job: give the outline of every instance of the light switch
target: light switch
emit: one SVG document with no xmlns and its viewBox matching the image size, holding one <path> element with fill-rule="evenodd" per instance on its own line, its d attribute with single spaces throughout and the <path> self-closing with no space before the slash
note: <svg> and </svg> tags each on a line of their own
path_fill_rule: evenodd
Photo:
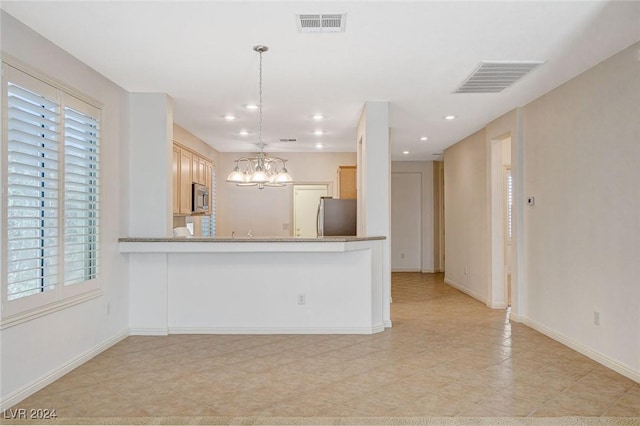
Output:
<svg viewBox="0 0 640 426">
<path fill-rule="evenodd" d="M 534 206 L 535 204 L 535 197 L 533 196 L 531 196 L 527 198 L 527 204 L 530 206 Z"/>
</svg>

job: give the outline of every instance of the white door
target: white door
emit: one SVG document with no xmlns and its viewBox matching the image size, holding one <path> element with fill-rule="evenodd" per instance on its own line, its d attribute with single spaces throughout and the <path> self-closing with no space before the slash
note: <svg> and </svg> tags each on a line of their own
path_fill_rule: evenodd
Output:
<svg viewBox="0 0 640 426">
<path fill-rule="evenodd" d="M 294 236 L 299 237 L 313 238 L 317 237 L 317 213 L 320 197 L 328 195 L 328 189 L 327 185 L 294 185 L 293 189 L 294 195 L 293 200 Z"/>
<path fill-rule="evenodd" d="M 421 243 L 422 239 L 421 220 L 421 173 L 392 173 L 391 184 L 391 263 L 392 271 L 421 271 L 422 263 Z"/>
</svg>

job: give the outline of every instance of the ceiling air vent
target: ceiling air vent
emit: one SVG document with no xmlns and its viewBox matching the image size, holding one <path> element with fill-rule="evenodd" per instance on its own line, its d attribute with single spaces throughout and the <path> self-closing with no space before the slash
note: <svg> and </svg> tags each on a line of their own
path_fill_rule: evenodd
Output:
<svg viewBox="0 0 640 426">
<path fill-rule="evenodd" d="M 299 32 L 306 33 L 321 33 L 344 32 L 345 28 L 346 14 L 341 14 L 297 14 L 296 19 Z"/>
<path fill-rule="evenodd" d="M 279 141 L 282 142 L 295 142 L 298 140 L 295 138 L 280 138 Z"/>
<path fill-rule="evenodd" d="M 451 93 L 498 93 L 504 90 L 541 65 L 545 61 L 522 61 L 518 62 L 496 61 L 483 61 L 478 66 L 464 82 L 456 89 Z"/>
</svg>

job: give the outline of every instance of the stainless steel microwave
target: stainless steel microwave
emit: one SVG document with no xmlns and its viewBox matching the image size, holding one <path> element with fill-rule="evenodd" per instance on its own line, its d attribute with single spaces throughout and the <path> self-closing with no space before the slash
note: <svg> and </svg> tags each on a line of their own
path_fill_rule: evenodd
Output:
<svg viewBox="0 0 640 426">
<path fill-rule="evenodd" d="M 192 213 L 209 213 L 209 190 L 207 186 L 195 183 L 192 183 Z"/>
</svg>

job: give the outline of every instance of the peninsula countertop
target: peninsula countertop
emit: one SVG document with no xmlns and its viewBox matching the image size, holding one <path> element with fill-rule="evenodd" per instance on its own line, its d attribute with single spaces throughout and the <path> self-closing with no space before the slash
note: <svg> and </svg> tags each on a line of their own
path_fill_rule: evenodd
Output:
<svg viewBox="0 0 640 426">
<path fill-rule="evenodd" d="M 303 238 L 281 237 L 242 237 L 235 238 L 187 237 L 164 238 L 130 237 L 119 239 L 118 248 L 129 264 L 129 312 L 131 334 L 145 335 L 235 333 L 268 333 L 329 334 L 344 333 L 368 334 L 380 332 L 390 325 L 390 277 L 384 274 L 383 255 L 385 236 Z"/>
<path fill-rule="evenodd" d="M 349 236 L 332 236 L 313 238 L 289 237 L 275 237 L 237 237 L 233 238 L 223 237 L 129 237 L 119 238 L 119 247 L 121 253 L 159 253 L 164 252 L 168 253 L 209 252 L 336 252 L 356 250 L 367 247 L 374 242 L 387 239 L 383 236 L 369 236 L 365 237 Z"/>
</svg>

